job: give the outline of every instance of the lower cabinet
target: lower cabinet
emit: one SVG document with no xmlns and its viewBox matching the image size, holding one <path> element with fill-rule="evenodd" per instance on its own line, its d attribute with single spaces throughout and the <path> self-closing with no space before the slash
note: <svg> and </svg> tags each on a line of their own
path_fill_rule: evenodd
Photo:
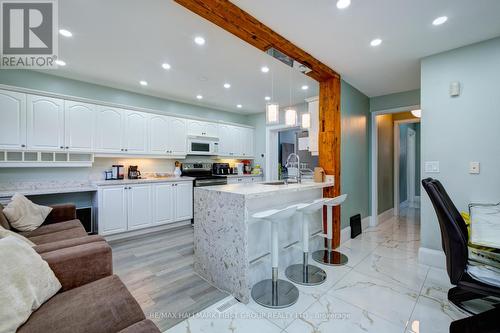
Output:
<svg viewBox="0 0 500 333">
<path fill-rule="evenodd" d="M 107 235 L 146 228 L 151 226 L 192 219 L 193 215 L 193 192 L 192 182 L 186 182 L 176 182 L 147 184 L 102 186 L 98 187 L 98 229 L 100 235 Z"/>
</svg>

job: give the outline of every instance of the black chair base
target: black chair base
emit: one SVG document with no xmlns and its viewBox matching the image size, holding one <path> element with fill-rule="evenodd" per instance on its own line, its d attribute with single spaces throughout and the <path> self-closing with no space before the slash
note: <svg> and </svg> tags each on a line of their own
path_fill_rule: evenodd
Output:
<svg viewBox="0 0 500 333">
<path fill-rule="evenodd" d="M 474 316 L 458 320 L 451 323 L 449 331 L 451 333 L 496 333 L 500 332 L 499 317 L 500 319 L 500 308 L 495 308 Z"/>
<path fill-rule="evenodd" d="M 487 295 L 477 293 L 457 287 L 455 287 L 448 290 L 448 300 L 461 310 L 468 314 L 475 315 L 482 313 L 489 308 L 494 307 L 500 306 L 500 298 L 498 302 L 491 302 L 491 298 Z M 464 304 L 464 302 L 471 301 L 474 300 L 482 300 L 480 304 L 485 306 L 483 308 L 473 309 L 479 311 L 473 311 L 469 305 L 469 307 Z M 487 297 L 490 298 L 489 300 L 486 300 Z"/>
</svg>

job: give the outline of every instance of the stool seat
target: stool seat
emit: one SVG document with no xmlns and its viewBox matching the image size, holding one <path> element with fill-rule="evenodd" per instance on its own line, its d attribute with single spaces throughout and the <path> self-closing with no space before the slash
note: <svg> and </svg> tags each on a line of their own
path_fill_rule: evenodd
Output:
<svg viewBox="0 0 500 333">
<path fill-rule="evenodd" d="M 347 198 L 347 194 L 344 194 L 327 200 L 325 201 L 325 205 L 331 207 L 337 206 L 342 204 L 346 199 Z"/>
<path fill-rule="evenodd" d="M 256 219 L 274 220 L 287 219 L 291 217 L 295 212 L 297 208 L 296 206 L 290 206 L 283 209 L 273 209 L 260 212 L 253 214 L 252 217 Z"/>
<path fill-rule="evenodd" d="M 304 212 L 302 213 L 308 214 L 313 213 L 321 209 L 327 200 L 323 199 L 318 199 L 310 203 L 297 204 L 297 211 Z"/>
</svg>

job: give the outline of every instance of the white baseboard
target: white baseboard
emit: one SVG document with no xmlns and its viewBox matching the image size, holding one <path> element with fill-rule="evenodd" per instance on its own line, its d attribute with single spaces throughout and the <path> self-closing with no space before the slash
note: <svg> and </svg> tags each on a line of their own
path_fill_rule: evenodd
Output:
<svg viewBox="0 0 500 333">
<path fill-rule="evenodd" d="M 446 269 L 446 258 L 444 252 L 439 250 L 429 249 L 431 248 L 420 247 L 418 253 L 418 257 L 419 263 L 438 268 L 445 269 Z"/>
<path fill-rule="evenodd" d="M 341 244 L 351 239 L 351 227 L 349 226 L 344 228 L 341 231 Z M 370 219 L 372 217 L 368 216 L 361 220 L 361 226 L 362 230 L 364 230 L 369 227 Z"/>
<path fill-rule="evenodd" d="M 370 224 L 371 216 L 368 216 L 366 217 L 361 220 L 361 224 L 362 230 L 364 230 L 370 226 Z"/>
</svg>

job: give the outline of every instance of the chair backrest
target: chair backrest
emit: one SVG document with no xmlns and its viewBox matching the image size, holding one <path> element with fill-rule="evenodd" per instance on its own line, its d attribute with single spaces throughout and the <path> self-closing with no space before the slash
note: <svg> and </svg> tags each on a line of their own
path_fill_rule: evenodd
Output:
<svg viewBox="0 0 500 333">
<path fill-rule="evenodd" d="M 461 279 L 466 269 L 468 258 L 467 240 L 468 242 L 467 229 L 464 221 L 440 182 L 431 178 L 428 178 L 421 181 L 423 186 L 429 196 L 435 210 L 438 220 L 441 232 L 443 250 L 446 256 L 446 262 L 447 270 L 451 283 L 456 285 Z"/>
</svg>

